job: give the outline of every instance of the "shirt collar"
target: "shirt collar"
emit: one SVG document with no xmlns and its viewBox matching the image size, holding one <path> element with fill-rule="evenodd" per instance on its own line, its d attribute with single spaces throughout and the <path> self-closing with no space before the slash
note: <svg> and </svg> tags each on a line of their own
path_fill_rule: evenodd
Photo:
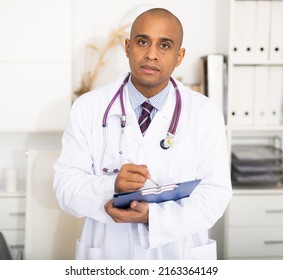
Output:
<svg viewBox="0 0 283 280">
<path fill-rule="evenodd" d="M 127 84 L 129 94 L 129 98 L 132 106 L 135 111 L 143 102 L 144 102 L 148 100 L 152 106 L 154 106 L 157 110 L 161 110 L 165 104 L 170 89 L 171 83 L 168 83 L 164 89 L 159 92 L 159 93 L 148 99 L 137 90 L 131 81 L 131 77 Z"/>
</svg>

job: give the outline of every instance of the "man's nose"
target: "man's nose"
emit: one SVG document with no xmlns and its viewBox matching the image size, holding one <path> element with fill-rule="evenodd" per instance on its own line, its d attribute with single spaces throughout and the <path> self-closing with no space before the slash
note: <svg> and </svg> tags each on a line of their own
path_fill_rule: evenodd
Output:
<svg viewBox="0 0 283 280">
<path fill-rule="evenodd" d="M 147 49 L 146 55 L 145 53 L 145 58 L 148 60 L 158 60 L 158 51 L 156 47 L 156 46 L 153 45 L 151 46 Z"/>
</svg>

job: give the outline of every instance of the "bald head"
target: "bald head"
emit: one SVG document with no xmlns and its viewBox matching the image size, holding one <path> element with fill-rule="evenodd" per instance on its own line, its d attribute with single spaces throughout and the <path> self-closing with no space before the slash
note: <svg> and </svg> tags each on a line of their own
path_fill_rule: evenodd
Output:
<svg viewBox="0 0 283 280">
<path fill-rule="evenodd" d="M 135 20 L 132 25 L 130 36 L 130 40 L 134 37 L 137 26 L 143 21 L 154 19 L 157 19 L 164 20 L 164 19 L 172 21 L 172 25 L 174 25 L 179 40 L 179 48 L 181 47 L 183 39 L 183 29 L 182 25 L 180 21 L 174 14 L 167 10 L 163 8 L 154 8 L 146 11 L 139 15 Z"/>
<path fill-rule="evenodd" d="M 177 17 L 167 10 L 159 8 L 155 8 L 147 11 L 138 16 L 133 23 L 130 35 L 130 39 L 125 39 L 125 51 L 128 58 L 131 71 L 131 80 L 134 85 L 142 94 L 148 98 L 158 93 L 168 84 L 171 75 L 175 68 L 181 64 L 185 54 L 185 49 L 181 48 L 183 35 L 183 29 L 181 24 Z"/>
</svg>

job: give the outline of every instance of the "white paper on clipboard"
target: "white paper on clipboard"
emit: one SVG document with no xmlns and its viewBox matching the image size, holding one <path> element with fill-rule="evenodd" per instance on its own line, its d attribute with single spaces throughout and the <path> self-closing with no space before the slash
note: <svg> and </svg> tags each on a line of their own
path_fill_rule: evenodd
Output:
<svg viewBox="0 0 283 280">
<path fill-rule="evenodd" d="M 178 200 L 182 198 L 190 196 L 194 189 L 198 186 L 201 180 L 197 179 L 199 180 L 194 180 L 180 183 L 167 185 L 158 187 L 151 188 L 130 192 L 118 193 L 113 195 L 113 206 L 119 208 L 128 208 L 132 200 L 133 201 L 144 201 L 150 203 L 159 203 L 171 200 Z"/>
</svg>

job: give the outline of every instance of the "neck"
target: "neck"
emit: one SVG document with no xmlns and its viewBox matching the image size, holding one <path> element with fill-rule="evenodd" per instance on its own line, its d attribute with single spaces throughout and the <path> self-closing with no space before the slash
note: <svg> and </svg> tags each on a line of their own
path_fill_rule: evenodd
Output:
<svg viewBox="0 0 283 280">
<path fill-rule="evenodd" d="M 169 79 L 159 84 L 147 83 L 149 84 L 143 83 L 145 84 L 138 82 L 132 75 L 131 80 L 131 81 L 135 88 L 144 96 L 149 99 L 150 98 L 156 95 L 162 91 L 168 84 L 169 83 Z"/>
</svg>

